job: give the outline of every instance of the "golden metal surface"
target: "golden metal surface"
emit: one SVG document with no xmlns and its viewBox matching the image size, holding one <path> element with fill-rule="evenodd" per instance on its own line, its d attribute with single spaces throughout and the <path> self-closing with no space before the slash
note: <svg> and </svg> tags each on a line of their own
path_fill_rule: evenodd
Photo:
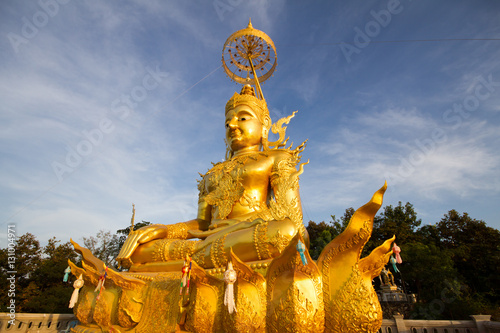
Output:
<svg viewBox="0 0 500 333">
<path fill-rule="evenodd" d="M 376 332 L 382 324 L 382 311 L 371 281 L 380 271 L 387 262 L 391 253 L 390 246 L 394 239 L 387 240 L 382 246 L 377 248 L 367 257 L 360 260 L 361 251 L 370 237 L 373 226 L 373 219 L 376 213 L 381 206 L 384 193 L 387 187 L 386 183 L 380 190 L 375 193 L 370 201 L 355 212 L 345 231 L 327 245 L 318 259 L 317 263 L 322 275 L 323 290 L 325 303 L 325 332 Z"/>
<path fill-rule="evenodd" d="M 307 265 L 303 265 L 300 255 L 296 248 L 298 241 L 304 241 L 298 232 L 293 239 L 284 250 L 282 254 L 271 262 L 267 272 L 267 314 L 266 318 L 267 332 L 323 332 L 325 316 L 321 278 L 318 268 L 306 250 Z"/>
<path fill-rule="evenodd" d="M 303 221 L 298 179 L 307 163 L 300 163 L 305 142 L 295 148 L 287 146 L 286 127 L 295 113 L 272 124 L 265 100 L 257 96 L 251 86 L 245 85 L 240 94 L 235 93 L 226 105 L 225 114 L 227 153 L 225 161 L 214 164 L 199 180 L 199 203 L 197 217 L 193 220 L 167 225 L 155 224 L 131 231 L 117 258 L 123 267 L 129 268 L 129 272 L 118 272 L 108 268 L 88 250 L 73 242 L 76 251 L 82 254 L 82 268 L 70 263 L 73 275 L 82 274 L 85 282 L 74 310 L 81 323 L 73 332 L 350 332 L 376 332 L 382 323 L 382 311 L 371 283 L 390 258 L 392 238 L 361 260 L 360 254 L 372 232 L 373 218 L 380 207 L 386 186 L 377 191 L 368 203 L 356 211 L 345 231 L 326 246 L 316 264 L 308 254 L 309 239 Z M 263 39 L 275 53 L 274 45 L 268 36 L 249 25 L 250 26 L 232 35 L 225 44 L 236 42 L 247 50 L 238 56 L 251 62 L 238 64 L 238 69 L 253 71 L 255 80 L 243 80 L 259 87 L 256 70 L 266 67 L 255 60 Z M 224 273 L 230 261 L 237 275 L 233 292 L 236 311 L 230 311 L 224 304 Z M 189 287 L 181 286 L 181 272 L 186 256 L 192 257 Z M 106 270 L 107 274 L 99 299 L 94 289 Z M 298 241 L 305 243 L 304 262 L 297 249 Z M 268 142 L 269 130 L 279 136 L 278 141 Z M 268 79 L 276 65 L 275 57 L 273 67 L 260 80 Z"/>
</svg>

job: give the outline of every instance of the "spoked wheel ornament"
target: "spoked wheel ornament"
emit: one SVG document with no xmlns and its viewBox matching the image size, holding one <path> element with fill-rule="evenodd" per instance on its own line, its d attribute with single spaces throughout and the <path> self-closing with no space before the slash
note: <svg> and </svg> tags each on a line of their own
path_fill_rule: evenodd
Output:
<svg viewBox="0 0 500 333">
<path fill-rule="evenodd" d="M 229 77 L 237 83 L 255 85 L 259 94 L 261 99 L 264 99 L 260 86 L 260 83 L 271 77 L 277 65 L 277 56 L 274 44 L 270 37 L 262 31 L 253 28 L 250 21 L 247 27 L 232 34 L 226 41 L 223 48 L 222 57 L 222 61 L 225 72 Z"/>
</svg>

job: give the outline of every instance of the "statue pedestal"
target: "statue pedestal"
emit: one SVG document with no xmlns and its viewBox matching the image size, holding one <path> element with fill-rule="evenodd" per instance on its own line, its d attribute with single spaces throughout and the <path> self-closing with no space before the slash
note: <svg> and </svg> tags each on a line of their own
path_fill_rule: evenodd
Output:
<svg viewBox="0 0 500 333">
<path fill-rule="evenodd" d="M 173 332 L 324 332 L 376 333 L 382 325 L 382 310 L 371 280 L 379 275 L 391 255 L 391 247 L 394 237 L 387 240 L 367 257 L 360 258 L 361 251 L 371 235 L 374 217 L 382 202 L 385 186 L 376 192 L 370 201 L 355 212 L 346 230 L 327 245 L 316 262 L 311 259 L 307 250 L 296 246 L 304 241 L 299 231 L 278 256 L 267 262 L 244 263 L 231 252 L 227 257 L 236 272 L 236 281 L 232 284 L 233 292 L 231 296 L 223 277 L 226 268 L 202 269 L 193 260 L 189 284 L 181 288 L 182 272 L 118 272 L 108 268 L 88 250 L 73 242 L 75 250 L 83 256 L 81 268 L 70 262 L 72 273 L 83 278 L 84 284 L 74 310 L 80 324 L 71 330 L 76 333 L 119 332 L 142 333 Z M 229 314 L 226 297 L 233 297 L 236 310 Z M 104 287 L 98 292 L 94 290 L 100 279 L 105 278 Z"/>
<path fill-rule="evenodd" d="M 83 268 L 70 264 L 73 272 L 84 276 L 85 286 L 81 291 L 79 300 L 74 310 L 81 324 L 73 329 L 76 333 L 116 332 L 282 332 L 289 327 L 295 327 L 294 332 L 324 332 L 325 317 L 322 286 L 319 269 L 306 250 L 305 257 L 308 262 L 304 265 L 296 247 L 302 236 L 298 233 L 284 250 L 282 254 L 270 262 L 255 263 L 247 265 L 231 253 L 230 260 L 237 275 L 233 295 L 236 311 L 230 314 L 225 304 L 226 286 L 223 279 L 225 268 L 203 269 L 193 261 L 189 289 L 181 289 L 181 273 L 120 273 L 108 270 L 105 289 L 101 291 L 97 300 L 94 287 L 99 279 L 100 273 L 86 262 L 99 263 L 98 259 L 84 255 Z M 74 243 L 76 249 L 81 252 L 85 250 Z"/>
<path fill-rule="evenodd" d="M 387 293 L 396 292 L 398 290 L 397 286 L 389 285 L 385 285 L 381 286 L 381 288 L 382 292 Z"/>
</svg>

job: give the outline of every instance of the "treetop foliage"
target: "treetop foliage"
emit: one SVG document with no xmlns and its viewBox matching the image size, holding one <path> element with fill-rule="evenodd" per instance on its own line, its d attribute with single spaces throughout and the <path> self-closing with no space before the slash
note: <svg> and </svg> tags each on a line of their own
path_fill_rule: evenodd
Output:
<svg viewBox="0 0 500 333">
<path fill-rule="evenodd" d="M 62 282 L 64 270 L 68 265 L 67 259 L 74 261 L 78 258 L 70 242 L 64 244 L 52 237 L 46 246 L 41 247 L 39 242 L 33 234 L 27 233 L 18 238 L 16 249 L 16 296 L 16 312 L 45 313 L 72 313 L 71 309 L 67 309 L 73 289 L 72 284 Z M 0 249 L 0 274 L 2 281 L 6 281 L 8 254 L 7 249 Z M 1 312 L 8 312 L 6 307 L 9 303 L 8 290 L 8 283 L 3 283 L 0 288 Z"/>
<path fill-rule="evenodd" d="M 413 318 L 428 319 L 469 319 L 470 314 L 491 314 L 495 320 L 500 320 L 500 271 L 500 231 L 487 226 L 484 221 L 473 219 L 466 213 L 461 214 L 455 210 L 450 210 L 437 224 L 421 226 L 422 222 L 411 204 L 399 202 L 397 206 L 386 206 L 382 212 L 374 218 L 373 234 L 363 250 L 362 257 L 367 255 L 384 241 L 396 234 L 396 242 L 402 250 L 403 264 L 399 265 L 400 273 L 393 272 L 398 284 L 408 293 L 415 293 L 419 301 L 412 315 Z M 346 228 L 350 218 L 354 212 L 354 208 L 348 208 L 339 220 L 332 214 L 332 221 L 316 223 L 311 220 L 307 227 L 310 237 L 310 254 L 313 259 L 317 259 L 326 245 Z"/>
</svg>

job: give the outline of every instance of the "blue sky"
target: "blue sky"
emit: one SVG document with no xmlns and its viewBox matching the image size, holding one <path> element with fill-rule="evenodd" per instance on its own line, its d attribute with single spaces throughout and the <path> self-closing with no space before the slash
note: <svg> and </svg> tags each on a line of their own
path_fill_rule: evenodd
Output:
<svg viewBox="0 0 500 333">
<path fill-rule="evenodd" d="M 196 179 L 214 163 L 224 158 L 224 104 L 239 87 L 228 79 L 220 65 L 223 42 L 232 33 L 247 26 L 250 16 L 254 27 L 268 33 L 277 47 L 278 66 L 274 76 L 262 85 L 273 121 L 299 110 L 286 131 L 296 145 L 309 138 L 303 158 L 310 160 L 300 182 L 305 221 L 329 221 L 332 214 L 341 216 L 346 208 L 362 206 L 387 179 L 389 185 L 384 205 L 411 202 L 425 225 L 436 223 L 451 209 L 465 212 L 500 230 L 500 3 L 496 1 L 281 1 L 131 1 L 107 2 L 63 0 L 18 1 L 4 0 L 0 5 L 0 101 L 0 200 L 0 247 L 6 247 L 7 225 L 14 224 L 18 235 L 31 231 L 43 242 L 53 236 L 64 241 L 95 235 L 99 229 L 114 231 L 129 225 L 132 203 L 136 204 L 136 219 L 167 224 L 194 218 L 197 201 Z"/>
</svg>

